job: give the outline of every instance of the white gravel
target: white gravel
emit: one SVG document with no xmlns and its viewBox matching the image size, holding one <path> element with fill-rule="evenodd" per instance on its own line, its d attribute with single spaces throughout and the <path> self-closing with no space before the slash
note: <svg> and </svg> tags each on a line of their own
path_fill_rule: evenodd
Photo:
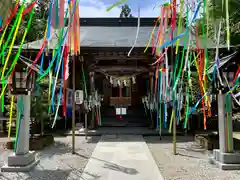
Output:
<svg viewBox="0 0 240 180">
<path fill-rule="evenodd" d="M 193 143 L 193 137 L 181 137 L 177 137 L 177 151 L 178 155 L 174 156 L 173 153 L 172 137 L 165 137 L 161 140 L 157 137 L 145 137 L 145 141 L 147 142 L 149 148 L 152 153 L 155 160 L 163 176 L 167 180 L 240 180 L 240 171 L 223 171 L 208 163 L 208 151 L 199 151 L 197 152 L 190 148 Z"/>
<path fill-rule="evenodd" d="M 95 148 L 98 141 L 99 141 L 100 137 L 89 137 L 88 141 L 85 140 L 85 137 L 76 137 L 76 155 L 72 155 L 71 150 L 71 136 L 67 137 L 55 137 L 55 144 L 52 146 L 39 153 L 41 158 L 40 163 L 35 169 L 28 173 L 0 173 L 0 180 L 81 180 L 81 174 L 87 163 L 92 153 Z M 1 167 L 3 165 L 3 161 L 6 160 L 7 155 L 9 151 L 4 151 L 0 151 L 1 156 L 0 163 Z"/>
</svg>

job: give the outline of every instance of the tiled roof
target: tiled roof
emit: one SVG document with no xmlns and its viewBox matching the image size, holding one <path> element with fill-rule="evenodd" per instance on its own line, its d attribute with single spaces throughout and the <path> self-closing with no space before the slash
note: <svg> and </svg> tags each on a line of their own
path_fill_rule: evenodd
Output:
<svg viewBox="0 0 240 180">
<path fill-rule="evenodd" d="M 88 18 L 92 21 L 89 22 L 86 17 L 80 20 L 81 24 L 80 29 L 80 37 L 81 47 L 132 47 L 134 43 L 136 37 L 137 27 L 136 18 L 121 19 L 119 18 Z M 154 18 L 141 18 L 142 23 L 140 28 L 139 33 L 135 47 L 146 47 L 150 38 L 153 28 L 154 22 Z M 43 42 L 43 40 L 39 40 L 37 41 L 31 42 L 24 45 L 23 49 L 40 49 Z M 199 42 L 200 48 L 204 48 L 205 46 L 208 48 L 214 48 L 217 46 L 208 39 L 206 43 L 205 39 L 199 38 Z M 58 38 L 54 34 L 49 42 L 48 47 L 49 49 L 53 49 L 57 47 L 58 43 Z M 164 37 L 165 42 L 168 42 L 170 38 L 171 29 L 168 29 L 166 34 L 165 32 Z M 190 35 L 192 36 L 191 41 L 192 47 L 195 48 L 196 46 L 196 39 L 194 35 Z M 184 37 L 180 39 L 179 45 L 184 47 Z M 154 36 L 157 37 L 158 28 L 157 27 L 154 33 Z M 177 36 L 177 32 L 178 26 L 174 32 L 174 36 Z M 184 28 L 182 28 L 181 32 L 185 32 L 187 30 Z M 150 42 L 150 48 L 152 45 Z M 175 46 L 175 42 L 173 45 Z M 109 20 L 109 27 L 108 25 Z"/>
</svg>

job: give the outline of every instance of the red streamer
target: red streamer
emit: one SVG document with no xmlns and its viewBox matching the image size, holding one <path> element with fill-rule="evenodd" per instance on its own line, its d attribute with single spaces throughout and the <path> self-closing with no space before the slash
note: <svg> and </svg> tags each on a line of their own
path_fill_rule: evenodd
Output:
<svg viewBox="0 0 240 180">
<path fill-rule="evenodd" d="M 29 7 L 24 10 L 22 14 L 23 16 L 29 13 L 33 8 L 37 2 L 38 1 L 34 1 L 30 6 L 29 4 Z"/>
<path fill-rule="evenodd" d="M 44 40 L 44 44 L 43 42 L 42 46 L 35 59 L 30 67 L 30 69 L 28 73 L 25 77 L 24 80 L 26 80 L 27 76 L 30 75 L 33 70 L 32 67 L 36 65 L 36 64 L 43 52 L 45 46 L 47 42 L 47 40 Z"/>
<path fill-rule="evenodd" d="M 1 26 L 3 27 L 0 28 L 0 32 L 5 29 L 5 27 L 9 25 L 13 18 L 16 14 L 19 7 L 19 4 L 17 4 L 14 9 L 10 16 L 7 20 L 5 24 Z"/>
</svg>

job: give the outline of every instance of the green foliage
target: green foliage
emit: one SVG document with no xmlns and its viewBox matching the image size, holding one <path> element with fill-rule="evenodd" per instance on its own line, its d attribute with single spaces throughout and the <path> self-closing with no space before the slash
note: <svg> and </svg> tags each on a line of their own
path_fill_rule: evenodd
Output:
<svg viewBox="0 0 240 180">
<path fill-rule="evenodd" d="M 132 16 L 130 7 L 126 4 L 122 6 L 122 9 L 120 14 L 120 18 L 130 18 L 134 17 Z"/>
<path fill-rule="evenodd" d="M 29 42 L 34 41 L 40 39 L 44 37 L 44 33 L 46 28 L 48 15 L 48 7 L 49 1 L 47 0 L 40 0 L 42 1 L 38 1 L 38 3 L 35 7 L 35 11 L 31 25 L 30 29 L 25 40 L 25 42 Z M 21 25 L 20 25 L 16 40 L 15 44 L 20 44 L 22 38 L 28 23 L 30 17 L 30 13 L 29 13 L 25 15 L 24 16 L 22 19 Z M 9 34 L 16 19 L 16 15 L 12 20 L 10 24 L 6 34 Z M 28 2 L 24 5 L 26 9 L 31 3 L 32 2 Z M 21 3 L 19 6 L 19 10 L 21 7 Z M 5 40 L 6 40 L 8 36 L 5 36 Z"/>
<path fill-rule="evenodd" d="M 202 35 L 204 30 L 205 35 L 206 34 L 208 29 L 208 37 L 215 41 L 215 43 L 217 39 L 217 35 L 219 27 L 220 21 L 222 21 L 221 36 L 221 43 L 226 43 L 226 38 L 227 34 L 226 29 L 227 29 L 226 20 L 226 4 L 222 5 L 222 1 L 216 0 L 211 0 L 209 4 L 209 7 L 207 11 L 209 15 L 205 14 L 204 13 L 203 18 L 202 18 L 198 20 L 198 30 L 200 35 Z M 229 2 L 229 16 L 230 36 L 230 41 L 232 45 L 236 45 L 240 44 L 240 10 L 239 5 L 240 7 L 240 1 L 238 0 L 232 0 L 230 1 Z"/>
<path fill-rule="evenodd" d="M 49 118 L 48 111 L 48 94 L 47 90 L 41 89 L 39 89 L 39 91 L 37 95 L 38 96 L 32 96 L 32 101 L 31 116 L 35 117 L 37 120 L 41 120 L 41 119 L 45 120 Z"/>
</svg>

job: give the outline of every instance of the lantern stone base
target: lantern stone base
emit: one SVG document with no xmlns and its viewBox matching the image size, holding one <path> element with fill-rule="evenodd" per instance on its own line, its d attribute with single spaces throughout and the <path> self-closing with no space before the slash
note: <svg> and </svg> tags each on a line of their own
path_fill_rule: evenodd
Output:
<svg viewBox="0 0 240 180">
<path fill-rule="evenodd" d="M 2 165 L 1 172 L 27 172 L 29 171 L 40 162 L 40 159 L 36 158 L 36 152 L 32 151 L 29 152 L 23 155 L 17 155 L 13 154 L 8 157 L 7 162 L 3 167 Z"/>
<path fill-rule="evenodd" d="M 235 152 L 231 153 L 221 153 L 219 149 L 215 149 L 214 148 L 212 157 L 209 158 L 209 161 L 210 163 L 215 165 L 219 168 L 223 170 L 240 170 L 240 153 Z"/>
</svg>

